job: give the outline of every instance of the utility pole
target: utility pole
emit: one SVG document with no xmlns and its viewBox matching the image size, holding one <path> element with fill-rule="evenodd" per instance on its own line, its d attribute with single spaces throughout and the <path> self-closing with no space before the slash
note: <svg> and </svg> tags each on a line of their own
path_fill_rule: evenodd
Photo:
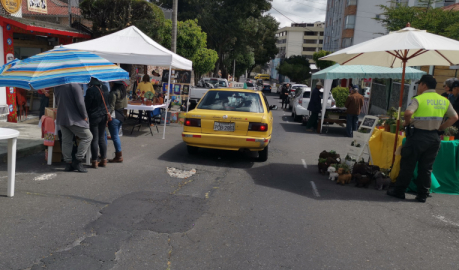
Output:
<svg viewBox="0 0 459 270">
<path fill-rule="evenodd" d="M 178 0 L 173 0 L 173 4 L 172 19 L 172 32 L 171 51 L 175 53 L 176 53 L 177 34 L 177 18 L 178 4 Z"/>
<path fill-rule="evenodd" d="M 68 0 L 68 7 L 69 23 L 69 27 L 71 27 L 72 23 L 72 18 L 71 11 L 72 13 L 71 6 L 72 6 L 71 1 L 73 0 Z"/>
<path fill-rule="evenodd" d="M 233 71 L 233 81 L 236 81 L 235 76 L 235 69 L 236 65 L 236 61 L 234 58 Z"/>
</svg>

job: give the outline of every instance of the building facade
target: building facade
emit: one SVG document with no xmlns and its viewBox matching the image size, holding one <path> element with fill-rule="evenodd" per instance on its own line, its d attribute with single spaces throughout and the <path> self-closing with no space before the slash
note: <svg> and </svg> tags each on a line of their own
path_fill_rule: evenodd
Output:
<svg viewBox="0 0 459 270">
<path fill-rule="evenodd" d="M 426 5 L 429 0 L 397 0 L 393 1 L 385 0 L 327 0 L 324 42 L 323 49 L 332 52 L 387 34 L 387 30 L 375 19 L 380 17 L 382 12 L 379 6 L 384 5 L 388 6 L 397 4 L 404 4 L 410 6 L 419 6 Z M 459 0 L 432 0 L 431 6 L 435 8 L 446 7 L 454 4 L 459 3 Z"/>
<path fill-rule="evenodd" d="M 314 23 L 292 23 L 290 27 L 285 27 L 278 30 L 276 34 L 277 40 L 276 46 L 279 48 L 279 52 L 275 59 L 270 62 L 270 66 L 271 78 L 275 79 L 279 81 L 284 81 L 279 76 L 276 69 L 280 64 L 281 60 L 296 55 L 304 55 L 308 59 L 310 63 L 315 63 L 312 59 L 315 52 L 322 50 L 325 24 L 324 22 L 316 22 Z"/>
</svg>

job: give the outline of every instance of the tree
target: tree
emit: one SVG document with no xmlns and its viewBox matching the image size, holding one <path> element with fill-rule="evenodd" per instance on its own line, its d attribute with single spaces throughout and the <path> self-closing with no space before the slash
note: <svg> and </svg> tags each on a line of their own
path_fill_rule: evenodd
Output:
<svg viewBox="0 0 459 270">
<path fill-rule="evenodd" d="M 279 27 L 279 23 L 270 15 L 265 15 L 257 20 L 257 26 L 256 33 L 253 39 L 253 44 L 251 44 L 254 54 L 254 63 L 248 69 L 248 73 L 250 74 L 255 66 L 260 65 L 264 65 L 272 59 L 277 55 L 279 51 L 276 45 L 277 39 L 275 35 Z"/>
<path fill-rule="evenodd" d="M 123 29 L 130 26 L 134 25 L 157 42 L 161 42 L 164 20 L 164 15 L 161 9 L 154 4 L 141 0 L 85 0 L 80 3 L 81 12 L 84 18 L 90 20 L 93 24 L 92 28 L 95 36 L 97 37 L 109 34 Z"/>
<path fill-rule="evenodd" d="M 320 51 L 313 54 L 313 60 L 314 60 L 317 67 L 322 70 L 323 69 L 325 69 L 335 64 L 335 62 L 331 61 L 318 60 L 321 58 L 327 55 L 331 54 L 331 52 L 323 50 Z"/>
<path fill-rule="evenodd" d="M 196 85 L 199 79 L 200 79 L 202 75 L 212 71 L 213 70 L 218 59 L 218 55 L 217 55 L 216 51 L 210 49 L 204 48 L 200 48 L 194 58 L 193 63 L 193 69 L 195 76 L 195 83 Z"/>
<path fill-rule="evenodd" d="M 197 82 L 203 74 L 207 73 L 213 70 L 218 59 L 217 53 L 213 50 L 207 48 L 207 34 L 202 31 L 201 27 L 197 24 L 197 20 L 187 20 L 186 22 L 178 21 L 177 26 L 177 54 L 178 54 L 192 61 L 193 61 L 193 69 L 195 76 L 195 82 Z M 166 20 L 163 35 L 163 40 L 162 45 L 167 48 L 171 47 L 172 20 Z"/>
<path fill-rule="evenodd" d="M 255 0 L 247 1 L 225 0 L 179 0 L 179 10 L 178 15 L 180 20 L 194 19 L 197 18 L 199 24 L 207 34 L 208 47 L 217 51 L 219 59 L 214 70 L 215 76 L 221 68 L 224 78 L 227 74 L 230 61 L 237 57 L 238 53 L 233 53 L 236 51 L 244 51 L 246 47 L 253 43 L 257 28 L 257 20 L 262 17 L 265 12 L 271 9 L 271 0 Z M 158 4 L 167 7 L 172 7 L 172 0 L 157 0 Z"/>
<path fill-rule="evenodd" d="M 289 77 L 292 81 L 299 82 L 305 81 L 311 77 L 310 70 L 310 65 L 308 59 L 304 56 L 292 56 L 280 62 L 282 63 L 277 67 L 277 71 L 282 75 Z"/>
<path fill-rule="evenodd" d="M 459 39 L 459 11 L 449 10 L 445 10 L 437 8 L 431 8 L 432 3 L 434 3 L 434 0 L 425 0 L 420 7 L 410 7 L 404 4 L 388 6 L 381 5 L 380 7 L 383 11 L 382 15 L 377 20 L 389 31 L 396 31 L 405 27 L 409 21 L 412 27 L 419 29 L 427 30 L 428 32 L 444 36 L 455 39 Z"/>
</svg>

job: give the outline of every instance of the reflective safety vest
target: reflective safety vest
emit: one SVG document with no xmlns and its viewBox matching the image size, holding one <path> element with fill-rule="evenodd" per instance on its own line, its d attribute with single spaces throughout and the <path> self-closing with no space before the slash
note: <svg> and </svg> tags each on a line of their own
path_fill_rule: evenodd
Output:
<svg viewBox="0 0 459 270">
<path fill-rule="evenodd" d="M 446 113 L 448 108 L 450 104 L 450 101 L 444 97 L 440 95 L 435 92 L 428 92 L 414 97 L 418 102 L 419 106 L 417 110 L 414 112 L 413 116 L 414 120 L 419 121 L 439 120 L 441 121 Z"/>
</svg>

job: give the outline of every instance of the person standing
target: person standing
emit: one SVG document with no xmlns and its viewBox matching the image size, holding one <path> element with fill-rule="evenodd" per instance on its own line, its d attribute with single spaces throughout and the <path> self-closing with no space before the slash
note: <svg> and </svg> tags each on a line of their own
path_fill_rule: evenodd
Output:
<svg viewBox="0 0 459 270">
<path fill-rule="evenodd" d="M 102 84 L 99 80 L 92 78 L 89 84 L 85 97 L 85 104 L 88 115 L 90 130 L 93 136 L 91 144 L 91 154 L 92 158 L 91 163 L 92 163 L 91 168 L 105 167 L 107 163 L 106 155 L 107 151 L 107 145 L 105 137 L 105 128 L 107 125 L 109 115 L 107 105 L 109 92 L 106 86 Z M 100 148 L 100 162 L 97 161 Z"/>
<path fill-rule="evenodd" d="M 346 100 L 345 105 L 347 109 L 346 114 L 347 112 L 346 120 L 347 118 L 346 126 L 347 137 L 353 137 L 353 131 L 356 131 L 358 126 L 358 119 L 362 108 L 364 104 L 364 99 L 362 95 L 358 93 L 358 88 L 356 87 L 357 88 L 353 88 L 351 93 Z"/>
<path fill-rule="evenodd" d="M 452 86 L 453 82 L 457 79 L 453 78 L 449 78 L 451 79 L 448 79 L 444 82 L 443 87 L 445 91 L 441 96 L 442 96 L 448 99 L 451 97 L 452 93 Z"/>
<path fill-rule="evenodd" d="M 455 123 L 459 118 L 449 100 L 436 93 L 435 91 L 437 83 L 435 79 L 432 75 L 423 75 L 418 83 L 418 95 L 412 99 L 411 103 L 407 108 L 404 115 L 406 135 L 407 139 L 401 150 L 401 157 L 400 172 L 393 190 L 388 190 L 387 195 L 401 199 L 405 199 L 405 192 L 411 181 L 416 164 L 418 163 L 418 176 L 417 181 L 418 194 L 415 199 L 420 202 L 425 202 L 431 186 L 431 173 L 434 162 L 440 147 L 440 134 L 448 127 Z M 449 119 L 443 122 L 445 116 Z"/>
<path fill-rule="evenodd" d="M 451 87 L 452 90 L 451 95 L 449 99 L 455 111 L 459 114 L 459 81 L 454 81 Z M 453 125 L 459 129 L 459 121 L 456 121 Z"/>
<path fill-rule="evenodd" d="M 119 135 L 119 131 L 121 126 L 125 119 L 124 114 L 124 110 L 127 106 L 126 92 L 126 88 L 123 81 L 114 81 L 111 86 L 111 90 L 109 96 L 109 102 L 110 106 L 109 111 L 111 115 L 112 119 L 108 125 L 110 134 L 114 144 L 115 150 L 115 158 L 108 161 L 114 163 L 119 163 L 123 162 L 121 143 Z"/>
<path fill-rule="evenodd" d="M 287 85 L 286 83 L 282 89 L 281 95 L 282 103 L 282 108 L 284 108 L 284 104 L 285 104 L 285 108 L 287 108 L 288 104 L 288 97 L 290 89 L 290 85 L 288 82 Z"/>
<path fill-rule="evenodd" d="M 310 117 L 307 124 L 306 129 L 308 131 L 312 131 L 316 129 L 317 129 L 318 116 L 322 109 L 320 88 L 321 90 L 323 86 L 320 81 L 318 81 L 315 88 L 311 91 L 310 101 L 307 108 L 310 112 Z"/>
<path fill-rule="evenodd" d="M 40 98 L 39 116 L 39 120 L 45 113 L 45 108 L 49 106 L 49 88 L 45 88 L 47 89 L 42 89 L 38 90 L 38 94 Z"/>
<path fill-rule="evenodd" d="M 72 171 L 76 170 L 85 173 L 88 171 L 83 167 L 82 163 L 86 154 L 93 137 L 89 129 L 88 116 L 85 106 L 82 87 L 78 84 L 67 84 L 55 87 L 55 92 L 57 107 L 56 125 L 60 125 L 62 136 L 62 151 L 64 158 L 64 160 L 67 164 L 65 171 Z M 77 152 L 73 161 L 72 157 L 72 153 L 74 138 L 75 135 L 80 139 Z"/>
</svg>

